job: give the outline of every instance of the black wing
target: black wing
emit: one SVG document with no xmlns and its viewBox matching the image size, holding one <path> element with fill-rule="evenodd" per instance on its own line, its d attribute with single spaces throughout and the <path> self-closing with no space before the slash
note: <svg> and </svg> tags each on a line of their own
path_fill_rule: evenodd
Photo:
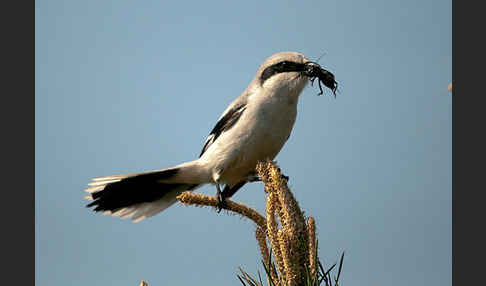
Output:
<svg viewBox="0 0 486 286">
<path fill-rule="evenodd" d="M 199 157 L 201 157 L 204 153 L 221 134 L 226 131 L 230 129 L 238 120 L 243 113 L 246 108 L 246 104 L 238 104 L 232 108 L 223 116 L 221 118 L 217 123 L 208 136 L 203 147 Z"/>
</svg>

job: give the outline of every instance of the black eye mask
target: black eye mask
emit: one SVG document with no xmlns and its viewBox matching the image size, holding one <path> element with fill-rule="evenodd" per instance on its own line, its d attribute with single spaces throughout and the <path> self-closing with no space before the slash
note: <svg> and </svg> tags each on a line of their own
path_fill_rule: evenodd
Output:
<svg viewBox="0 0 486 286">
<path fill-rule="evenodd" d="M 262 83 L 266 80 L 274 75 L 279 73 L 290 72 L 302 72 L 306 70 L 304 64 L 301 64 L 289 61 L 283 61 L 268 67 L 264 70 L 261 76 Z"/>
</svg>

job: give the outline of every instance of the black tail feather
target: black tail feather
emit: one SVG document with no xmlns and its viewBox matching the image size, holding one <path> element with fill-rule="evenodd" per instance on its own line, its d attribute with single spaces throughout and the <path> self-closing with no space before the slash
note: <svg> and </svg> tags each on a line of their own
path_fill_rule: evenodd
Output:
<svg viewBox="0 0 486 286">
<path fill-rule="evenodd" d="M 119 181 L 107 184 L 102 190 L 94 192 L 91 194 L 93 201 L 85 207 L 94 207 L 94 212 L 103 211 L 113 211 L 140 203 L 151 202 L 161 199 L 168 193 L 176 188 L 179 188 L 186 184 L 171 184 L 161 183 L 160 181 L 174 176 L 178 171 L 178 169 L 169 169 L 167 170 L 137 175 L 125 178 Z M 195 186 L 189 185 L 189 187 L 194 188 Z"/>
</svg>

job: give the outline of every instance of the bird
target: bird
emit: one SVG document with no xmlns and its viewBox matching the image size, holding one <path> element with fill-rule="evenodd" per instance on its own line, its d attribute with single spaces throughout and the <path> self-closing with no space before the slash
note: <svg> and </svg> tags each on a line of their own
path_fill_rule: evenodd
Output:
<svg viewBox="0 0 486 286">
<path fill-rule="evenodd" d="M 260 66 L 248 86 L 224 111 L 207 137 L 198 158 L 172 167 L 138 173 L 115 175 L 93 178 L 85 190 L 89 194 L 84 198 L 91 201 L 86 207 L 94 207 L 92 211 L 124 218 L 129 218 L 134 222 L 138 222 L 161 212 L 175 203 L 179 194 L 186 191 L 193 191 L 206 184 L 216 185 L 219 210 L 224 206 L 226 199 L 232 196 L 247 183 L 260 180 L 255 169 L 258 162 L 274 159 L 290 136 L 296 119 L 299 96 L 308 83 L 318 79 L 320 91 L 319 95 L 323 93 L 321 82 L 336 95 L 337 85 L 333 74 L 299 52 L 279 52 L 267 58 Z"/>
</svg>

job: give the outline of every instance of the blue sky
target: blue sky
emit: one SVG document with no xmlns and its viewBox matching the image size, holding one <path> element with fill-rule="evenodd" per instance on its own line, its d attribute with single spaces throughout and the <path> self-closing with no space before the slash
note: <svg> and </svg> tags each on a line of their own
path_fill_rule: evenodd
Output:
<svg viewBox="0 0 486 286">
<path fill-rule="evenodd" d="M 262 270 L 252 222 L 208 210 L 177 205 L 141 223 L 96 214 L 85 208 L 83 189 L 92 177 L 164 168 L 196 158 L 207 135 L 226 106 L 244 90 L 265 58 L 279 51 L 298 51 L 315 60 L 325 52 L 319 63 L 335 74 L 341 88 L 337 97 L 317 96 L 318 88 L 308 86 L 300 97 L 297 120 L 290 138 L 276 159 L 284 172 L 291 177 L 289 184 L 305 213 L 316 218 L 321 258 L 328 264 L 336 262 L 344 249 L 346 253 L 341 285 L 451 285 L 451 167 L 452 99 L 446 88 L 452 80 L 451 1 L 193 1 L 36 1 L 35 101 L 36 285 L 138 285 L 143 278 L 151 285 L 239 285 L 236 275 L 239 265 L 253 275 Z M 264 211 L 263 186 L 258 182 L 244 186 L 233 198 Z M 213 195 L 215 187 L 207 186 L 198 191 Z"/>
</svg>

